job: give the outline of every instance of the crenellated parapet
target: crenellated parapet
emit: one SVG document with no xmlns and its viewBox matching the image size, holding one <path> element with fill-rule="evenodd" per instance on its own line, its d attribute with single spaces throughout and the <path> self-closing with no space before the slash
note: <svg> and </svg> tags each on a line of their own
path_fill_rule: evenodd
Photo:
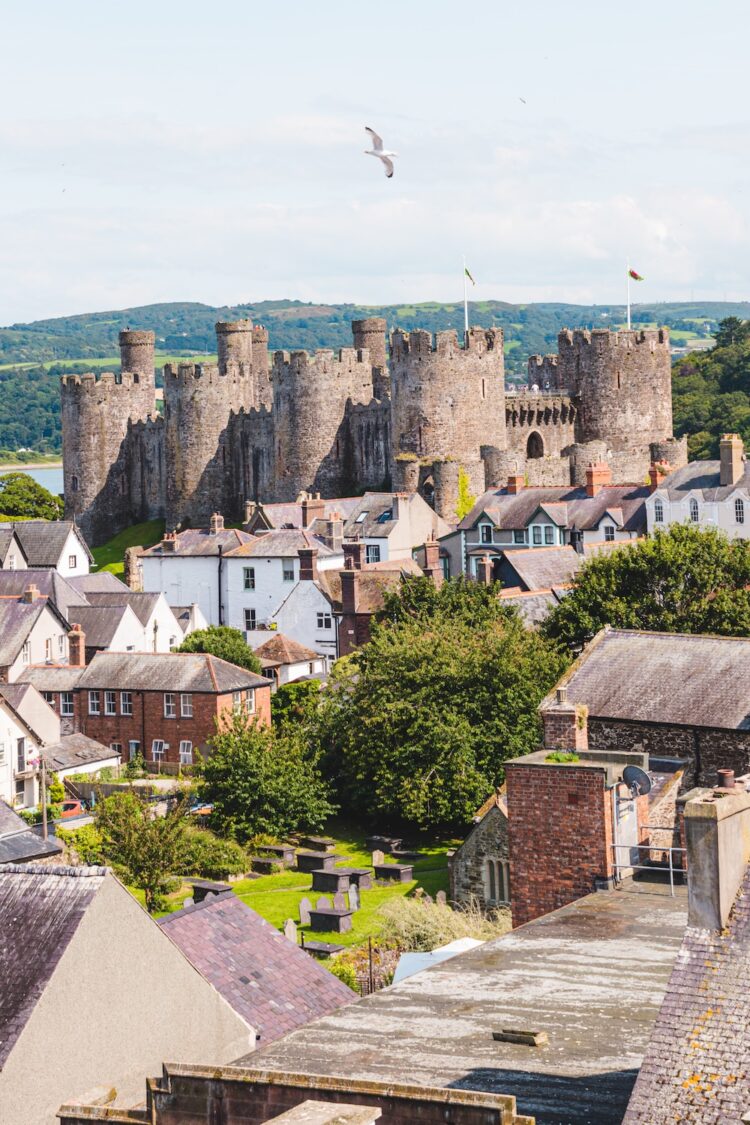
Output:
<svg viewBox="0 0 750 1125">
<path fill-rule="evenodd" d="M 528 387 L 544 390 L 561 390 L 566 389 L 561 386 L 560 379 L 559 358 L 556 354 L 544 355 L 537 354 L 531 356 L 528 361 Z"/>
</svg>

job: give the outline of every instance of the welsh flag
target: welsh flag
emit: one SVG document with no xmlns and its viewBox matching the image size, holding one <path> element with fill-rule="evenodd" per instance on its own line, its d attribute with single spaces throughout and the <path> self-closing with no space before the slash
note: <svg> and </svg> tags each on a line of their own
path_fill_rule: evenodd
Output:
<svg viewBox="0 0 750 1125">
<path fill-rule="evenodd" d="M 636 281 L 641 281 L 645 280 L 643 276 L 639 275 L 634 269 L 629 269 L 628 273 L 630 278 Z"/>
<path fill-rule="evenodd" d="M 467 267 L 465 265 L 464 270 L 465 276 L 470 280 L 473 285 L 476 284 L 475 280 Z"/>
</svg>

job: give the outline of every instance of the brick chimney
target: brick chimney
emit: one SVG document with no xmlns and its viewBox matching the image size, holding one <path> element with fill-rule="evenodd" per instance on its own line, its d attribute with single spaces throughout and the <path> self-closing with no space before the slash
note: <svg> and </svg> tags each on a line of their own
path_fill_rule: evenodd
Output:
<svg viewBox="0 0 750 1125">
<path fill-rule="evenodd" d="M 523 474 L 512 474 L 508 477 L 506 489 L 508 494 L 517 494 L 525 487 L 525 479 Z"/>
<path fill-rule="evenodd" d="M 75 623 L 68 634 L 69 665 L 73 667 L 84 667 L 86 663 L 85 656 L 85 635 L 80 625 Z"/>
<path fill-rule="evenodd" d="M 743 476 L 745 467 L 744 456 L 744 446 L 741 438 L 736 434 L 723 434 L 720 443 L 720 486 L 728 486 L 736 484 Z"/>
<path fill-rule="evenodd" d="M 314 495 L 308 494 L 303 498 L 301 506 L 302 510 L 302 528 L 308 528 L 316 518 L 325 518 L 325 501 L 321 499 L 319 492 Z"/>
<path fill-rule="evenodd" d="M 570 703 L 567 697 L 567 687 L 557 687 L 555 701 L 541 711 L 544 731 L 544 750 L 580 751 L 588 749 L 587 714 L 587 707 Z"/>
<path fill-rule="evenodd" d="M 324 531 L 319 536 L 327 547 L 331 550 L 337 553 L 342 551 L 344 525 L 339 513 L 335 511 L 325 522 Z"/>
<path fill-rule="evenodd" d="M 431 579 L 436 589 L 438 589 L 442 586 L 444 579 L 444 574 L 440 558 L 440 546 L 437 540 L 432 536 L 424 545 L 425 560 L 424 569 L 425 575 Z"/>
<path fill-rule="evenodd" d="M 493 581 L 493 564 L 489 555 L 485 555 L 477 560 L 476 569 L 476 579 L 479 584 L 487 585 L 491 585 Z"/>
<path fill-rule="evenodd" d="M 652 493 L 661 486 L 662 482 L 672 470 L 670 465 L 664 461 L 659 462 L 652 462 L 649 471 L 649 479 L 650 483 L 649 490 Z"/>
<path fill-rule="evenodd" d="M 161 545 L 162 552 L 171 553 L 175 551 L 177 547 L 177 534 L 172 530 L 171 532 L 166 532 L 163 538 Z"/>
<path fill-rule="evenodd" d="M 298 548 L 299 564 L 299 581 L 317 581 L 318 577 L 318 568 L 317 563 L 318 549 L 314 547 Z"/>
<path fill-rule="evenodd" d="M 36 585 L 33 583 L 25 587 L 22 596 L 22 603 L 31 604 L 41 597 L 40 591 Z"/>
<path fill-rule="evenodd" d="M 218 513 L 214 513 L 210 518 L 210 534 L 214 535 L 224 530 L 224 516 Z"/>
<path fill-rule="evenodd" d="M 593 498 L 603 487 L 611 485 L 611 470 L 608 462 L 596 462 L 589 465 L 586 471 L 586 495 Z"/>
<path fill-rule="evenodd" d="M 351 568 L 341 570 L 341 581 L 342 613 L 345 615 L 352 615 L 357 613 L 358 597 L 358 586 L 360 575 L 360 570 Z"/>
<path fill-rule="evenodd" d="M 364 551 L 364 546 L 361 541 L 355 540 L 343 542 L 344 564 L 345 570 L 361 570 L 363 561 Z"/>
</svg>

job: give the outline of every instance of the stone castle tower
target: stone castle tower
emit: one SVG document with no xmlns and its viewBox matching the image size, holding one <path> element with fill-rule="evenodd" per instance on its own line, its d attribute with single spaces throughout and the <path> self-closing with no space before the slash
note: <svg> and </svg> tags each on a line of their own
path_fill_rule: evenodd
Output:
<svg viewBox="0 0 750 1125">
<path fill-rule="evenodd" d="M 667 332 L 563 331 L 557 356 L 531 357 L 527 390 L 505 389 L 502 330 L 472 328 L 462 341 L 455 332 L 394 331 L 388 348 L 385 320 L 372 318 L 353 322 L 353 348 L 276 353 L 269 364 L 267 332 L 246 320 L 216 325 L 218 364 L 165 366 L 163 416 L 155 410 L 154 333 L 120 332 L 122 373 L 61 377 L 66 516 L 76 518 L 90 542 L 96 545 L 135 521 L 160 517 L 170 526 L 207 526 L 212 511 L 241 519 L 246 500 L 285 501 L 311 489 L 329 497 L 379 489 L 419 490 L 446 519 L 454 519 L 461 474 L 474 494 L 505 483 L 511 473 L 523 473 L 530 485 L 580 483 L 590 462 L 609 460 L 613 481 L 641 483 L 653 458 L 678 467 L 686 462 L 686 445 L 672 437 L 670 353 Z"/>
</svg>

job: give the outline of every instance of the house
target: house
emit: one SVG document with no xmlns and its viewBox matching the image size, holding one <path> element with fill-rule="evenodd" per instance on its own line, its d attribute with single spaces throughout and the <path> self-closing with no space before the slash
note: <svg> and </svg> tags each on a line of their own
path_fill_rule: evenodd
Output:
<svg viewBox="0 0 750 1125">
<path fill-rule="evenodd" d="M 272 690 L 298 679 L 326 673 L 326 661 L 320 654 L 302 645 L 281 633 L 275 632 L 272 636 L 255 650 L 255 654 L 261 662 L 262 674 L 273 682 Z"/>
<path fill-rule="evenodd" d="M 475 578 L 478 559 L 487 555 L 495 562 L 502 552 L 525 548 L 536 549 L 570 545 L 582 551 L 587 545 L 600 542 L 625 542 L 643 535 L 646 530 L 645 500 L 649 495 L 649 486 L 611 485 L 608 466 L 592 465 L 587 471 L 586 487 L 524 487 L 522 477 L 512 476 L 506 488 L 490 490 L 481 497 L 455 531 L 441 537 L 439 546 L 448 555 L 450 575 L 465 574 Z"/>
<path fill-rule="evenodd" d="M 422 576 L 422 571 L 412 558 L 384 562 L 367 565 L 361 562 L 362 555 L 355 550 L 363 545 L 354 543 L 347 559 L 348 566 L 339 571 L 324 572 L 320 579 L 326 587 L 331 604 L 338 617 L 337 651 L 339 657 L 345 656 L 369 641 L 372 617 L 383 609 L 385 593 L 398 590 L 405 576 Z"/>
<path fill-rule="evenodd" d="M 15 524 L 11 523 L 0 524 L 0 570 L 7 570 L 24 569 L 28 566 L 28 562 L 14 530 Z"/>
<path fill-rule="evenodd" d="M 680 758 L 686 761 L 685 787 L 715 783 L 718 768 L 732 768 L 739 777 L 750 770 L 750 722 L 748 703 L 750 696 L 750 643 L 748 639 L 621 630 L 606 626 L 587 646 L 556 686 L 565 688 L 570 702 L 588 707 L 588 736 L 591 749 L 629 752 L 636 748 L 658 758 Z M 541 714 L 554 702 L 554 691 L 541 702 Z"/>
<path fill-rule="evenodd" d="M 165 1058 L 184 1063 L 196 1057 L 216 1066 L 254 1048 L 255 1030 L 231 1007 L 106 868 L 7 864 L 0 867 L 0 1098 L 3 1125 L 56 1125 L 60 1103 L 78 1099 L 100 1086 L 105 1075 L 108 1088 L 115 1088 L 117 1106 L 131 1106 L 141 1099 L 143 1074 L 156 1074 Z"/>
<path fill-rule="evenodd" d="M 97 775 L 102 769 L 116 769 L 121 763 L 120 753 L 113 753 L 110 748 L 79 732 L 62 736 L 58 741 L 45 746 L 43 751 L 47 770 L 54 772 L 61 781 L 70 776 L 80 774 Z"/>
<path fill-rule="evenodd" d="M 430 507 L 419 493 L 388 493 L 366 492 L 350 513 L 343 526 L 344 541 L 358 541 L 364 545 L 364 560 L 365 564 L 411 559 L 413 551 L 429 540 L 439 538 L 449 532 L 449 525 Z"/>
<path fill-rule="evenodd" d="M 192 605 L 184 606 L 170 606 L 180 628 L 183 640 L 190 632 L 204 629 L 208 627 L 208 622 L 197 604 L 193 603 Z"/>
<path fill-rule="evenodd" d="M 32 663 L 51 662 L 66 663 L 68 658 L 68 624 L 52 603 L 40 594 L 35 584 L 26 587 L 21 596 L 0 596 L 0 681 L 12 682 L 18 678 L 23 670 Z"/>
<path fill-rule="evenodd" d="M 17 685 L 26 684 L 35 687 L 59 720 L 59 736 L 74 733 L 76 726 L 75 691 L 85 666 L 83 654 L 84 650 L 81 642 L 85 643 L 84 635 L 79 632 L 73 639 L 73 644 L 79 648 L 81 653 L 80 662 L 61 665 L 50 664 L 32 665 L 24 669 L 16 682 Z"/>
<path fill-rule="evenodd" d="M 133 612 L 139 623 L 141 632 L 136 641 L 135 651 L 150 652 L 168 652 L 181 644 L 185 634 L 174 612 L 163 593 L 159 592 L 134 592 L 127 589 L 123 591 L 102 591 L 90 590 L 86 596 L 90 606 L 102 610 L 127 607 Z M 119 646 L 119 651 L 127 651 L 127 646 Z M 88 633 L 87 640 L 91 643 Z M 118 646 L 110 645 L 113 649 Z"/>
<path fill-rule="evenodd" d="M 247 1023 L 256 1029 L 258 1048 L 271 1043 L 308 1022 L 353 1002 L 358 997 L 322 965 L 257 914 L 230 890 L 166 916 L 159 921 L 161 928 L 202 976 L 206 978 Z"/>
<path fill-rule="evenodd" d="M 669 466 L 659 466 L 654 488 L 646 503 L 648 534 L 667 529 L 673 523 L 691 523 L 720 530 L 730 538 L 750 538 L 750 473 L 742 440 L 737 434 L 724 434 L 720 442 L 720 460 L 692 462 L 674 472 L 669 471 Z"/>
<path fill-rule="evenodd" d="M 74 521 L 63 520 L 53 521 L 35 519 L 15 521 L 0 527 L 11 528 L 22 549 L 26 567 L 30 569 L 54 569 L 64 578 L 87 575 L 94 560 L 80 530 Z"/>
<path fill-rule="evenodd" d="M 260 502 L 247 501 L 246 505 L 244 530 L 253 535 L 259 535 L 266 531 L 284 529 L 311 529 L 316 524 L 314 534 L 319 535 L 324 531 L 324 524 L 332 520 L 336 523 L 346 519 L 360 501 L 360 496 L 322 500 L 319 493 L 309 493 L 303 491 L 295 502 L 265 504 Z M 340 536 L 343 537 L 343 524 Z"/>
<path fill-rule="evenodd" d="M 46 746 L 57 741 L 60 736 L 60 721 L 40 693 L 31 685 L 22 683 L 0 684 L 0 798 L 15 807 L 35 807 L 39 799 L 38 761 L 40 754 Z"/>
<path fill-rule="evenodd" d="M 144 651 L 144 631 L 142 625 L 129 605 L 106 606 L 102 607 L 98 606 L 71 606 L 68 612 L 70 624 L 77 627 L 85 637 L 85 662 L 90 663 L 96 653 L 105 651 L 126 652 Z"/>
<path fill-rule="evenodd" d="M 510 882 L 508 836 L 508 815 L 506 794 L 501 790 L 496 790 L 481 807 L 473 819 L 473 825 L 463 842 L 449 858 L 450 900 L 461 905 L 475 904 L 485 911 L 510 903 Z"/>
<path fill-rule="evenodd" d="M 31 829 L 4 801 L 0 799 L 0 866 L 11 863 L 29 863 L 33 861 L 53 862 L 63 851 L 62 845 L 52 836 L 45 840 L 41 835 Z"/>
</svg>

